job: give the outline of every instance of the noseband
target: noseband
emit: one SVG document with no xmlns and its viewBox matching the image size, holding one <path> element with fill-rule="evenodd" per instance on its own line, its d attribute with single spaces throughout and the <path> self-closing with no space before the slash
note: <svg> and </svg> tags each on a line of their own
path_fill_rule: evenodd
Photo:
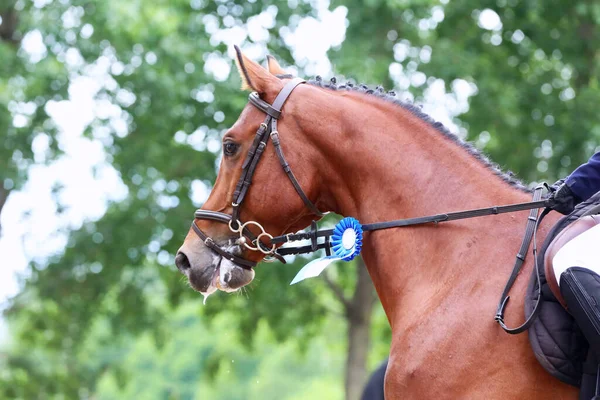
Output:
<svg viewBox="0 0 600 400">
<path fill-rule="evenodd" d="M 208 248 L 225 258 L 247 269 L 254 267 L 257 262 L 250 261 L 223 249 L 197 226 L 196 220 L 209 220 L 227 224 L 233 233 L 240 234 L 237 243 L 253 251 L 259 251 L 265 254 L 285 263 L 285 259 L 281 255 L 276 253 L 276 244 L 270 242 L 273 238 L 258 222 L 250 221 L 244 223 L 240 222 L 240 208 L 248 191 L 258 164 L 270 138 L 273 143 L 278 159 L 294 188 L 305 204 L 318 218 L 324 215 L 307 196 L 302 189 L 285 158 L 280 142 L 277 124 L 283 106 L 294 89 L 305 81 L 297 78 L 288 82 L 279 93 L 272 104 L 267 103 L 259 97 L 258 93 L 254 92 L 249 95 L 249 102 L 267 115 L 257 131 L 252 144 L 242 165 L 242 173 L 234 191 L 232 203 L 232 215 L 214 211 L 200 209 L 195 211 L 195 219 L 192 225 L 194 231 Z M 254 226 L 262 232 L 255 236 L 250 230 L 249 226 Z M 269 239 L 270 247 L 264 244 L 262 239 Z"/>
</svg>

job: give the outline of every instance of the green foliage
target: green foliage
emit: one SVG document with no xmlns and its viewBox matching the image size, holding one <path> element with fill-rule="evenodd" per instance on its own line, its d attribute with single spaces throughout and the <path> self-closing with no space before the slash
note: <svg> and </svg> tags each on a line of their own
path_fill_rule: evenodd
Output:
<svg viewBox="0 0 600 400">
<path fill-rule="evenodd" d="M 224 38 L 262 12 L 277 10 L 267 43 L 240 38 L 256 48 L 266 47 L 286 64 L 296 64 L 279 33 L 296 27 L 301 16 L 319 16 L 314 2 L 172 0 L 168 1 L 70 0 L 38 1 L 20 0 L 1 2 L 0 51 L 0 180 L 7 191 L 23 186 L 30 165 L 55 161 L 62 153 L 60 134 L 48 114 L 48 102 L 69 99 L 69 85 L 78 77 L 102 71 L 108 75 L 95 97 L 118 107 L 118 118 L 96 115 L 84 135 L 102 142 L 109 160 L 129 190 L 125 200 L 110 204 L 106 214 L 71 233 L 64 253 L 32 265 L 32 275 L 7 312 L 11 336 L 10 346 L 0 356 L 0 398 L 182 398 L 241 398 L 239 393 L 251 393 L 250 398 L 307 398 L 318 392 L 325 398 L 341 398 L 342 355 L 346 348 L 341 305 L 322 281 L 289 288 L 288 283 L 304 260 L 288 265 L 260 265 L 255 283 L 238 296 L 213 295 L 205 308 L 173 266 L 173 256 L 188 229 L 194 207 L 190 194 L 193 181 L 214 182 L 219 136 L 230 126 L 246 103 L 246 94 L 239 91 L 239 78 L 226 72 L 233 69 Z M 467 136 L 494 159 L 526 180 L 552 179 L 566 174 L 589 156 L 600 140 L 597 106 L 600 102 L 599 73 L 595 45 L 600 38 L 600 8 L 592 3 L 550 1 L 382 0 L 333 0 L 330 7 L 347 6 L 348 27 L 343 45 L 328 54 L 336 73 L 422 98 L 433 79 L 442 79 L 450 93 L 461 79 L 477 87 L 466 112 L 456 111 L 455 122 L 467 130 Z M 374 369 L 388 351 L 389 329 L 381 307 L 377 306 L 372 331 L 374 343 L 368 365 Z M 21 39 L 38 30 L 47 49 L 40 59 L 33 59 L 20 46 Z M 333 279 L 349 295 L 356 279 L 354 266 L 345 265 L 333 271 Z M 488 8 L 496 12 L 503 25 L 487 29 L 478 26 L 479 16 Z M 40 159 L 31 148 L 38 135 L 48 135 L 50 147 Z M 419 71 L 429 78 L 424 84 L 409 81 Z M 390 64 L 410 79 L 402 81 L 390 71 Z M 19 19 L 13 30 L 8 27 L 15 13 Z"/>
<path fill-rule="evenodd" d="M 597 81 L 600 76 L 595 47 L 600 35 L 597 5 L 555 0 L 538 2 L 498 0 L 474 3 L 466 0 L 451 1 L 423 0 L 379 0 L 363 2 L 334 1 L 332 5 L 345 4 L 348 8 L 349 26 L 346 43 L 339 52 L 332 53 L 331 57 L 339 71 L 362 81 L 389 82 L 388 66 L 393 62 L 400 63 L 409 76 L 414 71 L 424 72 L 428 78 L 444 79 L 449 90 L 456 79 L 463 79 L 477 85 L 477 93 L 470 101 L 468 111 L 460 116 L 459 124 L 467 128 L 468 138 L 476 143 L 505 168 L 513 170 L 524 180 L 552 180 L 567 174 L 588 158 L 600 143 L 600 126 L 597 109 L 600 99 Z M 478 19 L 484 9 L 491 9 L 500 17 L 501 26 L 488 31 L 478 25 Z M 395 58 L 394 47 L 399 45 L 411 48 L 405 58 L 401 51 Z M 428 85 L 419 86 L 408 89 L 419 96 Z M 422 55 L 421 49 L 431 53 L 430 58 Z M 365 57 L 356 59 L 357 52 Z"/>
</svg>

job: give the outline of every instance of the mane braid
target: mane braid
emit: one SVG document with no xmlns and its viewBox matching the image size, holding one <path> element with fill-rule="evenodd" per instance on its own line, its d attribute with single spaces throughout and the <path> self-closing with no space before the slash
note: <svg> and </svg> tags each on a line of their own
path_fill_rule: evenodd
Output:
<svg viewBox="0 0 600 400">
<path fill-rule="evenodd" d="M 479 150 L 470 143 L 463 140 L 456 135 L 452 133 L 440 122 L 436 121 L 427 114 L 423 112 L 420 106 L 398 99 L 394 91 L 385 92 L 382 86 L 378 86 L 373 89 L 364 84 L 356 85 L 350 82 L 346 82 L 345 84 L 337 85 L 337 79 L 333 76 L 328 82 L 324 81 L 319 75 L 313 79 L 308 81 L 309 84 L 326 89 L 352 91 L 374 96 L 399 106 L 408 111 L 433 127 L 445 137 L 458 145 L 478 161 L 485 167 L 511 186 L 527 193 L 532 192 L 521 181 L 517 179 L 511 171 L 506 172 L 502 171 L 498 164 L 493 162 Z"/>
</svg>

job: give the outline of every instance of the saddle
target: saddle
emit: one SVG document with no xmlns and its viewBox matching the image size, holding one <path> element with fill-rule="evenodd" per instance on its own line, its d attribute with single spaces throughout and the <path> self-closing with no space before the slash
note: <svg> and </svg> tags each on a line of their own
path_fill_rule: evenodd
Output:
<svg viewBox="0 0 600 400">
<path fill-rule="evenodd" d="M 596 215 L 586 215 L 578 219 L 560 231 L 547 247 L 544 257 L 544 269 L 547 282 L 552 293 L 563 307 L 568 308 L 561 294 L 554 270 L 553 261 L 554 257 L 563 246 L 579 235 L 597 225 L 600 224 L 600 217 Z"/>
<path fill-rule="evenodd" d="M 530 343 L 536 357 L 542 366 L 552 375 L 562 381 L 580 388 L 583 374 L 588 372 L 589 367 L 585 363 L 588 350 L 588 343 L 575 321 L 567 311 L 553 271 L 552 259 L 561 247 L 574 238 L 587 230 L 600 223 L 600 217 L 594 214 L 600 214 L 600 191 L 586 201 L 579 204 L 571 214 L 560 219 L 551 230 L 546 238 L 538 255 L 538 262 L 540 267 L 541 301 L 538 317 L 533 323 L 529 330 Z M 534 269 L 526 294 L 525 307 L 525 315 L 530 315 L 535 305 L 538 295 L 537 277 Z M 593 373 L 597 372 L 594 367 Z"/>
</svg>

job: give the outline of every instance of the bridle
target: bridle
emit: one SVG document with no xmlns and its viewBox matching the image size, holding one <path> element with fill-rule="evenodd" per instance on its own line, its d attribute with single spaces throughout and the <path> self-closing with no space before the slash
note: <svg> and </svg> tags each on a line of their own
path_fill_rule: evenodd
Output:
<svg viewBox="0 0 600 400">
<path fill-rule="evenodd" d="M 238 243 L 253 251 L 259 251 L 285 263 L 285 259 L 276 252 L 276 243 L 264 244 L 263 239 L 271 241 L 274 237 L 265 230 L 260 223 L 253 221 L 248 221 L 243 224 L 240 220 L 240 208 L 246 196 L 260 159 L 270 139 L 273 143 L 279 162 L 294 188 L 308 209 L 315 215 L 320 217 L 324 215 L 308 197 L 301 187 L 285 157 L 282 149 L 277 128 L 277 122 L 281 115 L 283 106 L 295 88 L 306 81 L 296 77 L 288 82 L 277 95 L 272 105 L 259 98 L 258 93 L 254 92 L 249 95 L 249 102 L 254 106 L 266 114 L 265 120 L 260 124 L 248 153 L 242 165 L 242 172 L 233 194 L 232 207 L 232 215 L 219 212 L 199 209 L 195 213 L 195 219 L 192 224 L 192 228 L 206 246 L 221 256 L 247 269 L 254 267 L 257 263 L 243 258 L 233 253 L 223 249 L 197 226 L 196 220 L 209 220 L 228 224 L 230 230 L 239 235 Z M 255 235 L 250 231 L 249 226 L 257 227 L 261 233 Z"/>
</svg>

